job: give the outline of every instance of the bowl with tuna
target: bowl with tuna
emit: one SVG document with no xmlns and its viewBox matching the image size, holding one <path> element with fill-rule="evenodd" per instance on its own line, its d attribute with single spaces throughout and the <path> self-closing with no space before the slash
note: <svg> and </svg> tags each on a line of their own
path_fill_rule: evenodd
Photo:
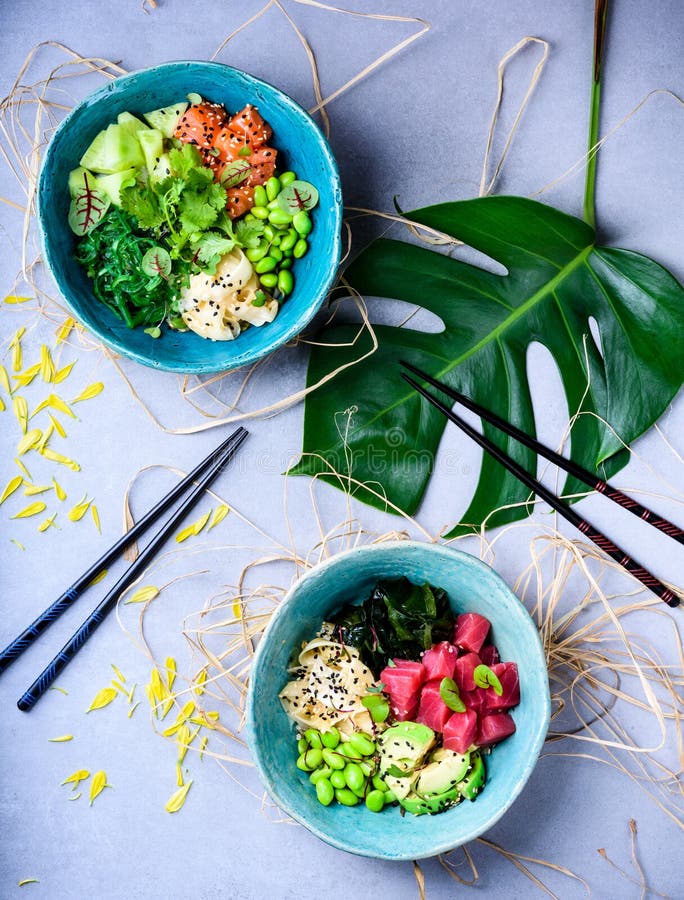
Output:
<svg viewBox="0 0 684 900">
<path fill-rule="evenodd" d="M 260 776 L 276 805 L 323 840 L 344 851 L 382 859 L 417 859 L 445 852 L 483 835 L 511 806 L 531 776 L 549 727 L 550 701 L 546 663 L 537 628 L 522 603 L 492 569 L 473 556 L 441 545 L 413 542 L 390 542 L 353 549 L 313 568 L 297 582 L 275 612 L 259 644 L 252 667 L 247 708 L 248 741 Z"/>
</svg>

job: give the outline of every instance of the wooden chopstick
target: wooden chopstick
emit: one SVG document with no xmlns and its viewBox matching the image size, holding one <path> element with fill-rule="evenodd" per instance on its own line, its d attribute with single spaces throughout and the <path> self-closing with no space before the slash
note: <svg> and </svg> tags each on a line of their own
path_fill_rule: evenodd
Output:
<svg viewBox="0 0 684 900">
<path fill-rule="evenodd" d="M 32 644 L 91 584 L 94 578 L 107 568 L 120 555 L 122 551 L 148 529 L 190 486 L 206 469 L 228 450 L 245 431 L 240 427 L 234 432 L 201 462 L 126 533 L 118 540 L 94 563 L 59 597 L 48 607 L 19 635 L 0 653 L 0 674 Z"/>
<path fill-rule="evenodd" d="M 196 504 L 213 481 L 224 469 L 247 437 L 247 430 L 241 429 L 238 435 L 227 449 L 214 458 L 213 463 L 179 508 L 175 511 L 143 550 L 137 559 L 126 571 L 65 645 L 17 702 L 18 708 L 24 712 L 31 709 L 115 606 L 120 595 L 137 577 L 144 569 L 181 520 Z"/>
<path fill-rule="evenodd" d="M 440 382 L 411 364 L 402 360 L 401 365 L 408 369 L 420 378 L 454 399 L 483 419 L 553 463 L 642 520 L 678 542 L 684 544 L 684 530 L 631 498 L 612 485 L 571 460 L 552 450 L 518 428 L 456 390 Z"/>
<path fill-rule="evenodd" d="M 449 407 L 405 373 L 400 373 L 405 380 L 434 406 L 535 493 L 544 500 L 562 516 L 576 527 L 595 544 L 664 601 L 670 607 L 679 606 L 680 598 L 669 588 L 604 535 L 579 515 L 566 503 L 550 491 L 519 464 L 453 412 Z M 441 390 L 448 394 L 446 387 L 431 379 L 431 383 L 435 384 Z"/>
</svg>

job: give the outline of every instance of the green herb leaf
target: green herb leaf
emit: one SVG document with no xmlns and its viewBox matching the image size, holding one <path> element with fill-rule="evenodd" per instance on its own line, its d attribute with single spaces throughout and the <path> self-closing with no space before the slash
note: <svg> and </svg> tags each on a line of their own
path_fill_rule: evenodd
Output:
<svg viewBox="0 0 684 900">
<path fill-rule="evenodd" d="M 667 271 L 651 259 L 630 251 L 597 246 L 593 229 L 580 220 L 538 202 L 518 197 L 496 196 L 439 205 L 407 213 L 408 218 L 459 239 L 507 268 L 504 276 L 423 247 L 384 238 L 373 243 L 346 269 L 345 276 L 362 295 L 396 299 L 426 308 L 443 320 L 442 332 L 417 332 L 408 327 L 374 326 L 380 347 L 368 358 L 306 397 L 302 460 L 290 470 L 291 474 L 315 474 L 339 488 L 347 484 L 344 476 L 351 473 L 356 483 L 380 483 L 377 493 L 410 515 L 417 511 L 433 470 L 446 420 L 398 377 L 399 360 L 408 360 L 532 435 L 536 430 L 527 376 L 527 352 L 533 341 L 545 345 L 556 361 L 571 415 L 581 412 L 574 421 L 570 440 L 572 460 L 607 477 L 625 465 L 629 457 L 622 442 L 631 443 L 658 419 L 684 381 L 684 289 Z M 474 531 L 485 521 L 490 529 L 529 515 L 528 489 L 485 453 L 472 503 L 448 536 Z M 356 326 L 325 327 L 311 353 L 307 379 L 309 387 L 372 349 L 369 336 L 356 340 Z M 485 424 L 484 433 L 530 471 L 536 471 L 535 453 Z M 360 487 L 355 489 L 355 498 L 384 509 L 383 500 Z M 571 477 L 558 491 L 567 495 L 587 490 Z M 353 471 L 330 476 L 330 467 L 340 470 L 340 460 L 353 460 Z M 340 427 L 339 410 L 356 408 L 346 427 Z M 590 320 L 597 322 L 601 350 L 591 335 Z M 378 452 L 393 463 L 378 471 Z"/>
<path fill-rule="evenodd" d="M 373 721 L 378 724 L 385 722 L 389 715 L 390 707 L 388 701 L 383 695 L 377 693 L 373 693 L 362 698 L 361 703 L 369 712 Z"/>
<path fill-rule="evenodd" d="M 203 271 L 213 274 L 222 257 L 233 249 L 235 245 L 235 240 L 221 235 L 214 232 L 206 232 L 193 246 L 197 257 L 197 261 L 202 264 L 201 267 Z"/>
<path fill-rule="evenodd" d="M 221 174 L 220 182 L 224 187 L 229 188 L 237 186 L 245 181 L 251 173 L 252 169 L 251 165 L 246 159 L 238 159 L 226 165 Z"/>
<path fill-rule="evenodd" d="M 265 226 L 263 221 L 248 222 L 241 219 L 236 222 L 234 227 L 235 239 L 238 245 L 245 249 L 252 249 L 257 247 L 263 235 Z"/>
<path fill-rule="evenodd" d="M 391 764 L 387 770 L 385 774 L 396 778 L 403 778 L 407 777 L 408 773 L 404 771 L 394 764 Z"/>
<path fill-rule="evenodd" d="M 319 198 L 319 193 L 315 186 L 305 181 L 295 180 L 281 190 L 277 198 L 278 206 L 284 211 L 291 215 L 297 214 L 297 212 L 310 210 L 317 205 Z"/>
<path fill-rule="evenodd" d="M 453 679 L 449 678 L 443 678 L 440 683 L 440 697 L 448 708 L 456 712 L 466 712 L 466 706 L 460 696 L 458 688 Z"/>
<path fill-rule="evenodd" d="M 121 190 L 120 194 L 121 208 L 136 219 L 141 229 L 153 229 L 158 227 L 163 223 L 164 219 L 159 200 L 154 190 L 149 185 L 132 185 Z"/>
<path fill-rule="evenodd" d="M 251 156 L 252 151 L 248 144 L 242 147 L 238 153 L 238 157 L 247 157 Z"/>
<path fill-rule="evenodd" d="M 79 236 L 84 236 L 94 229 L 103 219 L 110 205 L 110 199 L 106 194 L 95 187 L 96 180 L 91 175 L 91 180 L 85 173 L 83 186 L 71 200 L 68 216 L 68 222 L 73 232 Z"/>
<path fill-rule="evenodd" d="M 159 326 L 153 326 L 155 327 L 144 328 L 144 332 L 154 339 L 161 337 L 161 330 Z"/>
<path fill-rule="evenodd" d="M 162 246 L 157 246 L 149 249 L 142 258 L 141 268 L 144 273 L 149 276 L 160 276 L 165 279 L 171 274 L 172 268 L 172 262 L 169 254 Z"/>
<path fill-rule="evenodd" d="M 481 688 L 485 689 L 491 686 L 497 696 L 501 696 L 503 692 L 503 688 L 499 679 L 492 669 L 485 665 L 480 665 L 474 668 L 473 677 L 476 685 Z"/>
</svg>

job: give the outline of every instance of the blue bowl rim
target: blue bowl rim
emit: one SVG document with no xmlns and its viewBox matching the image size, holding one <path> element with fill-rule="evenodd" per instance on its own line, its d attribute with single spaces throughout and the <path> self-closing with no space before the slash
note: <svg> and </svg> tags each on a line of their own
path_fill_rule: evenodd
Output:
<svg viewBox="0 0 684 900">
<path fill-rule="evenodd" d="M 278 101 L 297 115 L 302 115 L 311 122 L 319 136 L 321 149 L 331 173 L 333 194 L 340 197 L 334 208 L 335 219 L 332 237 L 331 264 L 328 274 L 321 285 L 319 301 L 307 308 L 299 318 L 285 331 L 278 334 L 270 346 L 257 350 L 239 352 L 224 364 L 215 362 L 197 363 L 190 368 L 182 362 L 162 364 L 131 349 L 117 337 L 104 337 L 89 325 L 85 326 L 103 343 L 126 357 L 154 369 L 182 374 L 207 374 L 232 370 L 257 361 L 268 355 L 301 333 L 321 307 L 333 284 L 340 265 L 342 250 L 342 219 L 341 182 L 337 163 L 325 136 L 311 115 L 297 102 L 273 84 L 234 67 L 214 61 L 194 60 L 174 60 L 130 72 L 97 89 L 86 96 L 67 114 L 54 131 L 42 160 L 37 189 L 37 216 L 44 259 L 62 298 L 71 312 L 80 320 L 80 314 L 72 307 L 53 274 L 52 254 L 47 242 L 42 200 L 45 193 L 47 164 L 57 137 L 69 127 L 72 119 L 79 114 L 85 105 L 100 101 L 111 93 L 113 85 L 124 83 L 143 74 L 147 75 L 166 70 L 198 65 L 212 69 L 232 72 L 253 82 L 265 86 L 276 94 Z M 234 342 L 227 342 L 232 347 Z"/>
<path fill-rule="evenodd" d="M 484 834 L 502 817 L 522 791 L 535 767 L 549 727 L 551 712 L 550 690 L 547 683 L 543 698 L 539 698 L 539 718 L 536 730 L 530 734 L 527 762 L 511 794 L 482 827 L 459 839 L 457 843 L 447 842 L 437 846 L 428 853 L 418 854 L 413 852 L 382 855 L 360 846 L 351 847 L 331 834 L 324 833 L 313 827 L 286 802 L 282 802 L 273 788 L 277 782 L 269 776 L 262 765 L 255 736 L 256 732 L 254 717 L 254 682 L 250 676 L 246 706 L 246 731 L 248 743 L 257 773 L 270 796 L 279 808 L 323 841 L 340 850 L 372 858 L 397 861 L 427 858 L 448 852 Z M 541 637 L 531 616 L 522 602 L 498 573 L 490 566 L 471 554 L 442 544 L 400 540 L 367 545 L 344 551 L 317 565 L 302 575 L 289 590 L 272 615 L 256 648 L 250 671 L 256 670 L 267 645 L 270 634 L 279 618 L 290 608 L 301 585 L 309 576 L 318 575 L 323 571 L 364 555 L 385 550 L 405 552 L 407 548 L 419 548 L 424 552 L 459 558 L 467 564 L 481 570 L 504 590 L 519 606 L 529 619 L 532 640 L 545 669 L 547 668 Z"/>
</svg>

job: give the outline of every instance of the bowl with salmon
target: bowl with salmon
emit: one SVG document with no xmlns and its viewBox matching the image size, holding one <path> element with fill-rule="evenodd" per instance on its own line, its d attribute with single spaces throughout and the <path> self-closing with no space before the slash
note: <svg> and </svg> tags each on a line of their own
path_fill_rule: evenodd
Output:
<svg viewBox="0 0 684 900">
<path fill-rule="evenodd" d="M 219 63 L 184 61 L 167 63 L 118 78 L 80 102 L 57 127 L 45 154 L 38 183 L 38 218 L 46 263 L 72 314 L 110 348 L 145 365 L 164 370 L 196 374 L 224 371 L 254 362 L 296 337 L 319 309 L 335 279 L 341 255 L 342 200 L 339 176 L 333 155 L 317 124 L 296 102 L 275 87 L 244 72 Z"/>
</svg>

